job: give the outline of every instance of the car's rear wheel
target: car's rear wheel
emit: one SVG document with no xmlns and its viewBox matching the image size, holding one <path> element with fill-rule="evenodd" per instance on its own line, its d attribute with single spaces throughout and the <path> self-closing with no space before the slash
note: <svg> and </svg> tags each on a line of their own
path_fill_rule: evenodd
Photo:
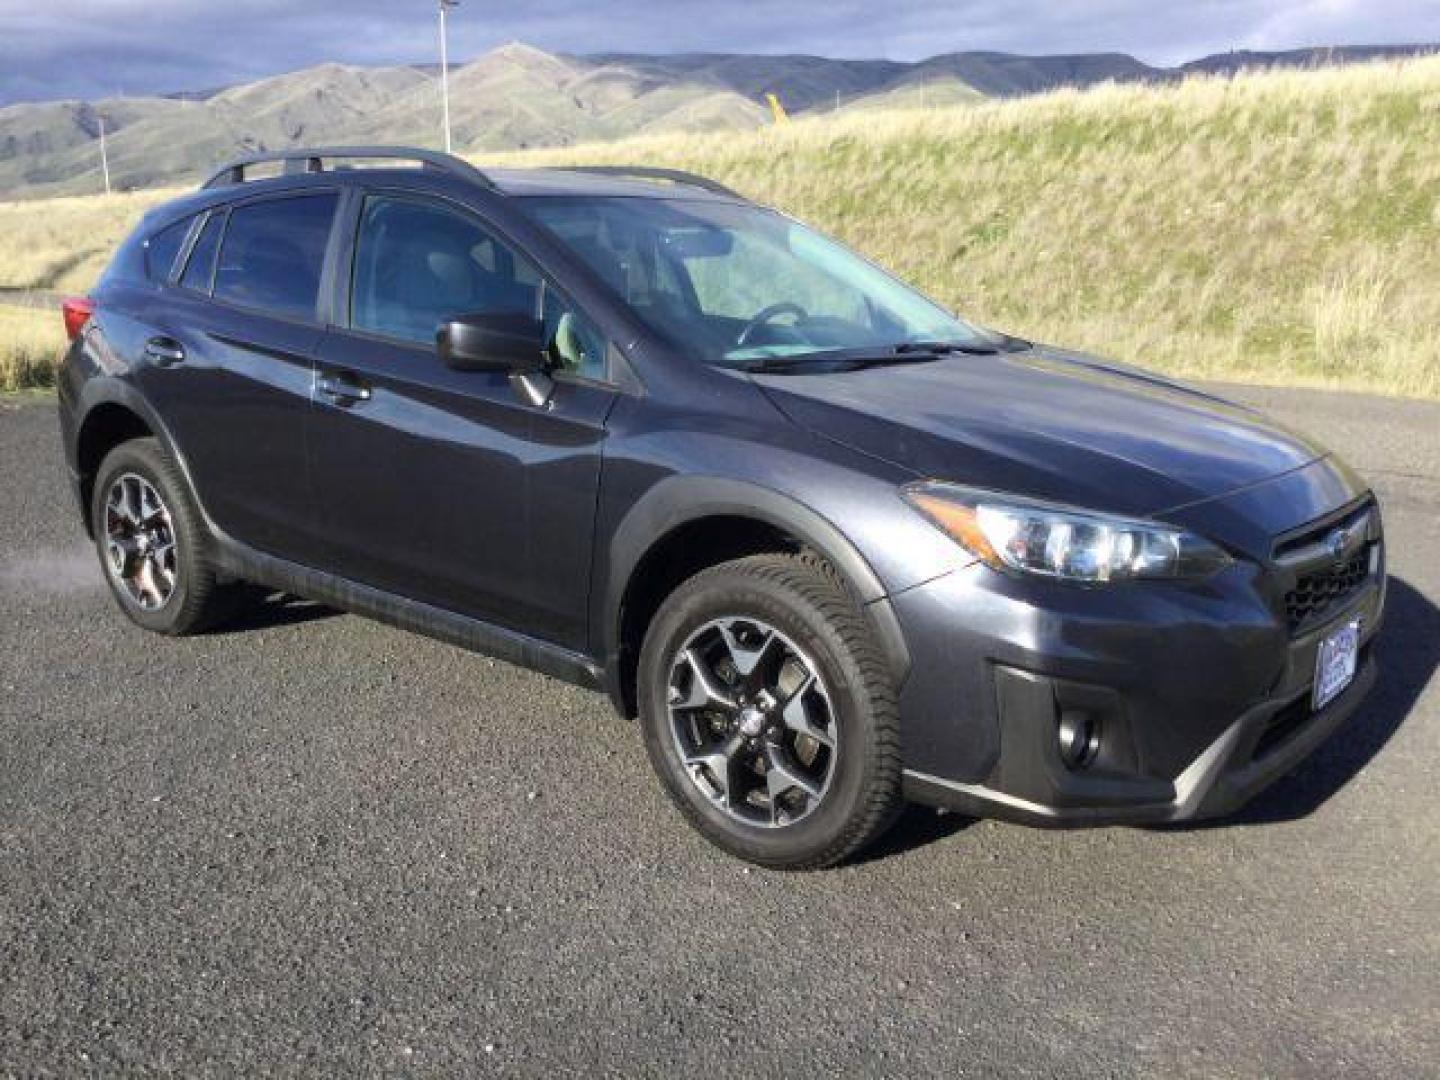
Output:
<svg viewBox="0 0 1440 1080">
<path fill-rule="evenodd" d="M 142 438 L 123 443 L 107 454 L 98 471 L 91 499 L 92 532 L 109 587 L 122 611 L 135 623 L 154 632 L 178 636 L 203 630 L 233 615 L 249 593 L 242 584 L 223 584 L 211 561 L 209 537 L 177 466 L 155 438 Z"/>
<path fill-rule="evenodd" d="M 819 868 L 840 862 L 873 841 L 889 826 L 901 805 L 898 721 L 893 683 L 864 614 L 829 567 L 813 556 L 761 555 L 707 569 L 678 588 L 661 606 L 646 636 L 638 671 L 640 711 L 648 753 L 671 798 L 701 833 L 728 852 L 766 866 L 787 869 Z"/>
</svg>

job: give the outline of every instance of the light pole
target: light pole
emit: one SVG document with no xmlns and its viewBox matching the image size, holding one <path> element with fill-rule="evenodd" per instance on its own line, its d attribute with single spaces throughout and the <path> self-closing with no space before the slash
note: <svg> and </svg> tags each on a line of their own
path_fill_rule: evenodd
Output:
<svg viewBox="0 0 1440 1080">
<path fill-rule="evenodd" d="M 444 139 L 444 148 L 447 153 L 452 152 L 452 143 L 448 84 L 447 9 L 458 6 L 459 0 L 438 0 L 439 33 Z"/>
<path fill-rule="evenodd" d="M 107 195 L 112 193 L 110 172 L 108 164 L 108 155 L 106 145 L 106 132 L 103 114 L 97 114 L 100 156 L 105 189 Z"/>
</svg>

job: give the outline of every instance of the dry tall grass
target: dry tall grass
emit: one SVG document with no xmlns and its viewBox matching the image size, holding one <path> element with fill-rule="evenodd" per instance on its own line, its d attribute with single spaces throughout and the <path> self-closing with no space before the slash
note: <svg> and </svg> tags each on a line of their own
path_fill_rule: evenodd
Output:
<svg viewBox="0 0 1440 1080">
<path fill-rule="evenodd" d="M 0 203 L 0 288 L 39 289 L 81 293 L 92 285 L 112 253 L 146 209 L 177 193 L 173 191 L 147 191 L 109 196 L 70 197 L 39 201 Z"/>
<path fill-rule="evenodd" d="M 489 157 L 495 163 L 527 165 L 626 161 L 694 168 L 826 228 L 976 320 L 1028 337 L 1083 347 L 1180 375 L 1333 385 L 1440 398 L 1440 58 L 1404 63 L 1190 81 L 1166 87 L 1114 86 L 978 105 L 821 118 L 745 135 L 675 136 Z M 0 206 L 0 284 L 83 288 L 113 242 L 154 195 Z"/>
<path fill-rule="evenodd" d="M 1078 346 L 1186 376 L 1345 386 L 1435 397 L 1440 388 L 1440 58 L 1417 62 L 1193 80 L 1171 87 L 1114 86 L 957 108 L 821 119 L 741 137 L 674 137 L 510 156 L 524 164 L 637 160 L 697 169 L 829 229 L 971 317 L 1027 337 Z"/>
<path fill-rule="evenodd" d="M 0 306 L 0 391 L 8 392 L 50 385 L 53 381 L 55 365 L 63 351 L 65 340 L 59 311 Z"/>
</svg>

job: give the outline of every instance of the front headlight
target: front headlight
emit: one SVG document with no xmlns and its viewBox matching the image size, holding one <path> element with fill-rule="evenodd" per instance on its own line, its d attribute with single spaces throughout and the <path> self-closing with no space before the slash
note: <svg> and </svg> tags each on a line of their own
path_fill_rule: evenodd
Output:
<svg viewBox="0 0 1440 1080">
<path fill-rule="evenodd" d="M 910 484 L 902 490 L 907 501 L 956 542 L 992 568 L 1073 581 L 1095 583 L 1140 579 L 1169 579 L 1206 577 L 1231 564 L 1231 558 L 1214 544 L 1194 534 L 1155 523 L 1136 521 L 1018 498 L 937 481 Z"/>
</svg>

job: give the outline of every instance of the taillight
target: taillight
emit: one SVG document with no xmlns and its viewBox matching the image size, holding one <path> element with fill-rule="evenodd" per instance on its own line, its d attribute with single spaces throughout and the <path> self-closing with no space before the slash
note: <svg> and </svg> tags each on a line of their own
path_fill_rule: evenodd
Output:
<svg viewBox="0 0 1440 1080">
<path fill-rule="evenodd" d="M 62 300 L 62 312 L 65 329 L 68 339 L 73 342 L 78 338 L 84 327 L 93 314 L 94 304 L 89 297 L 70 297 Z"/>
</svg>

